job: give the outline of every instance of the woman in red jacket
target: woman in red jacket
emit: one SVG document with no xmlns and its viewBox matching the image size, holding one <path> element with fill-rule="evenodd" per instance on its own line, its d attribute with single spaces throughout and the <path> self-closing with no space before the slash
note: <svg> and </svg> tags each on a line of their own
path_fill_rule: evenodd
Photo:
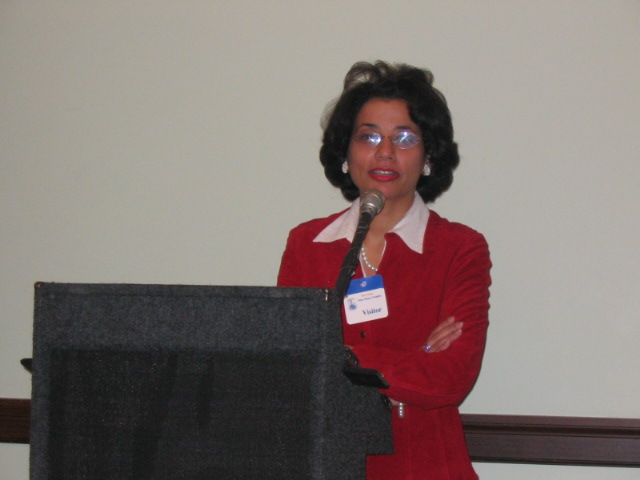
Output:
<svg viewBox="0 0 640 480">
<path fill-rule="evenodd" d="M 391 386 L 384 392 L 393 403 L 394 454 L 367 457 L 367 480 L 419 479 L 476 479 L 467 451 L 458 408 L 476 380 L 481 365 L 488 323 L 490 265 L 488 248 L 484 236 L 466 226 L 447 221 L 426 206 L 450 187 L 459 159 L 449 110 L 443 95 L 432 86 L 432 73 L 415 67 L 381 63 L 356 63 L 346 75 L 343 92 L 326 118 L 320 158 L 327 178 L 353 204 L 349 209 L 326 218 L 309 221 L 291 230 L 277 280 L 280 286 L 333 287 L 354 234 L 358 218 L 360 193 L 376 188 L 387 198 L 383 210 L 374 218 L 360 253 L 360 265 L 354 278 L 368 277 L 383 296 L 350 291 L 346 304 L 365 307 L 344 309 L 343 324 L 345 343 L 351 347 L 362 366 L 380 371 Z"/>
</svg>

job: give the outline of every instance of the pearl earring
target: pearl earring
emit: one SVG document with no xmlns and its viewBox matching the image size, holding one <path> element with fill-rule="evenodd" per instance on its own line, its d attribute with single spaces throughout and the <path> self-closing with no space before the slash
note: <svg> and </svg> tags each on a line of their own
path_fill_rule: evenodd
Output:
<svg viewBox="0 0 640 480">
<path fill-rule="evenodd" d="M 427 163 L 426 162 L 422 170 L 422 175 L 425 176 L 429 176 L 431 173 L 431 168 L 429 164 Z"/>
<path fill-rule="evenodd" d="M 347 161 L 345 160 L 342 165 L 342 172 L 345 174 L 347 174 L 349 170 L 349 167 Z"/>
</svg>

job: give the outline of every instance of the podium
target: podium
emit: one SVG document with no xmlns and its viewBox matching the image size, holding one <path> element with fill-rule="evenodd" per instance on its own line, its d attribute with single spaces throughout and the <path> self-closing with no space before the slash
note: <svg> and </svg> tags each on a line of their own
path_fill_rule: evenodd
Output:
<svg viewBox="0 0 640 480">
<path fill-rule="evenodd" d="M 377 389 L 353 385 L 342 372 L 344 364 L 340 312 L 331 290 L 263 287 L 75 284 L 37 283 L 35 293 L 30 479 L 279 479 L 365 479 L 365 455 L 391 453 L 391 418 Z"/>
</svg>

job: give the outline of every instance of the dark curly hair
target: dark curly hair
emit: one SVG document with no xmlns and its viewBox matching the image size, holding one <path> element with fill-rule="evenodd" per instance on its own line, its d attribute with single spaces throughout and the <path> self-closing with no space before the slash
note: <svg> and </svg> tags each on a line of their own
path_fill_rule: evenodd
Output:
<svg viewBox="0 0 640 480">
<path fill-rule="evenodd" d="M 374 98 L 403 100 L 407 103 L 411 120 L 419 126 L 431 167 L 431 176 L 421 176 L 417 185 L 417 191 L 425 202 L 432 202 L 450 187 L 453 181 L 453 172 L 459 163 L 457 144 L 453 141 L 453 127 L 450 113 L 444 96 L 432 86 L 433 76 L 430 71 L 403 64 L 392 64 L 380 61 L 374 63 L 362 62 L 354 64 L 346 75 L 342 94 L 326 108 L 323 118 L 323 141 L 319 156 L 324 169 L 325 175 L 332 185 L 341 189 L 343 196 L 351 202 L 359 196 L 359 191 L 349 175 L 342 172 L 342 164 L 346 160 L 356 117 L 365 103 Z"/>
</svg>

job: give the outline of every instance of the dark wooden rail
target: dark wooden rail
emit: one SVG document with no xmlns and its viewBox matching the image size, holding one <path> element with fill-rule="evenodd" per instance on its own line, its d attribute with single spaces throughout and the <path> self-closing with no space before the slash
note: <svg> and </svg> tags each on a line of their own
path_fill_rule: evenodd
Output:
<svg viewBox="0 0 640 480">
<path fill-rule="evenodd" d="M 634 467 L 640 467 L 640 419 L 491 415 L 464 414 L 462 418 L 472 461 L 487 462 Z M 0 399 L 0 442 L 11 443 L 29 443 L 30 399 Z"/>
<path fill-rule="evenodd" d="M 28 399 L 14 399 L 0 398 L 0 442 L 7 443 L 29 443 L 30 413 L 31 401 Z"/>
<path fill-rule="evenodd" d="M 600 466 L 640 467 L 640 419 L 532 416 L 488 415 L 462 415 L 465 433 L 472 460 L 479 462 L 524 463 L 541 464 Z"/>
</svg>

